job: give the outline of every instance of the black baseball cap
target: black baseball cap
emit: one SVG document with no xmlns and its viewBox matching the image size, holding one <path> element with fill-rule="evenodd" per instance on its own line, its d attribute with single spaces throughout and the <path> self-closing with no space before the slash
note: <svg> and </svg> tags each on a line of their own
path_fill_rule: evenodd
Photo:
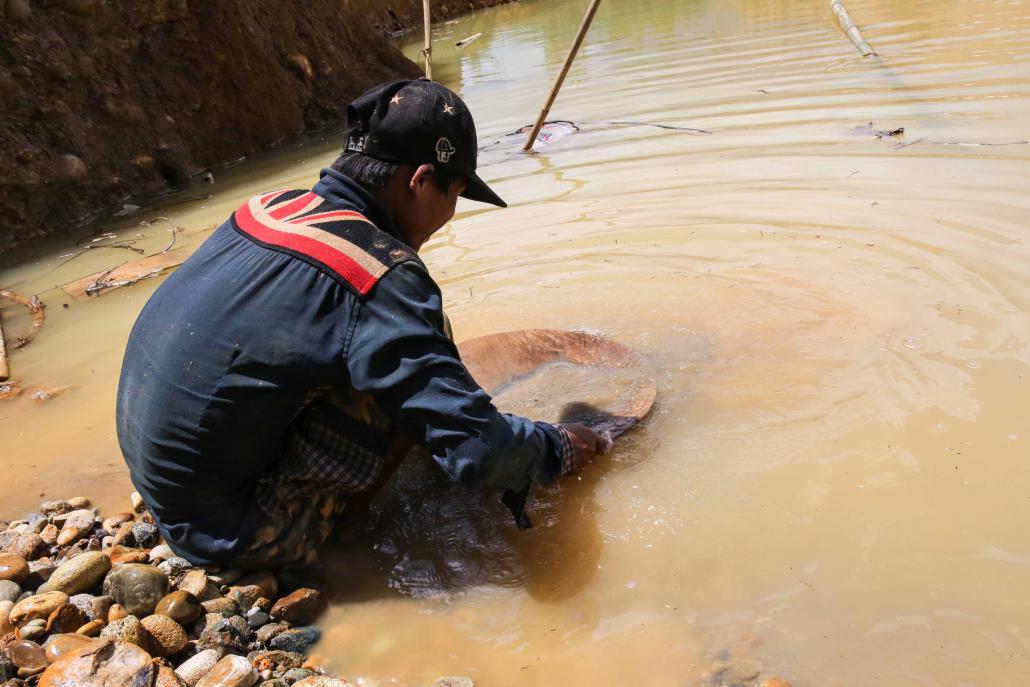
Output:
<svg viewBox="0 0 1030 687">
<path fill-rule="evenodd" d="M 348 108 L 348 129 L 344 150 L 360 153 L 376 159 L 397 164 L 432 164 L 438 168 L 463 175 L 468 181 L 462 197 L 503 207 L 507 204 L 476 174 L 477 156 L 477 138 L 472 115 L 459 96 L 442 85 L 427 79 L 392 81 L 373 88 L 355 100 Z"/>
</svg>

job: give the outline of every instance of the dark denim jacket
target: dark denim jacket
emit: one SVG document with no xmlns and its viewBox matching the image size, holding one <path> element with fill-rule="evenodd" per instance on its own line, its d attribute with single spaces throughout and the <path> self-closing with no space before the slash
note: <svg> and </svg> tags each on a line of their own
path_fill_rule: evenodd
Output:
<svg viewBox="0 0 1030 687">
<path fill-rule="evenodd" d="M 393 223 L 373 197 L 353 181 L 329 169 L 311 192 L 326 204 L 308 212 L 299 191 L 277 207 L 326 216 L 325 208 L 354 210 L 372 222 L 313 225 L 363 246 L 382 260 L 359 270 L 368 280 L 342 279 L 318 260 L 333 261 L 300 242 L 276 249 L 273 239 L 242 230 L 241 208 L 159 287 L 142 311 L 130 335 L 122 369 L 117 402 L 117 434 L 133 482 L 149 506 L 165 539 L 199 563 L 218 562 L 241 552 L 263 515 L 253 497 L 257 478 L 279 460 L 297 414 L 315 390 L 339 384 L 371 396 L 396 428 L 425 448 L 452 478 L 468 485 L 521 490 L 532 482 L 548 482 L 562 473 L 561 438 L 555 426 L 497 412 L 490 399 L 467 372 L 447 332 L 440 290 L 416 255 L 399 241 Z M 273 193 L 250 200 L 250 208 L 262 213 Z"/>
</svg>

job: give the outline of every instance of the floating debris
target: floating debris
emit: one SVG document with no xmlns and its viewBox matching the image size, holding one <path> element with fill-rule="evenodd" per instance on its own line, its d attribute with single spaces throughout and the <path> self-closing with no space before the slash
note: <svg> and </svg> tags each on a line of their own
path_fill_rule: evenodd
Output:
<svg viewBox="0 0 1030 687">
<path fill-rule="evenodd" d="M 93 296 L 98 296 L 110 290 L 131 285 L 148 278 L 156 276 L 168 269 L 182 264 L 190 254 L 190 248 L 182 248 L 175 250 L 161 252 L 138 261 L 117 266 L 111 269 L 93 274 L 60 286 L 64 291 L 77 300 L 87 300 Z"/>
<path fill-rule="evenodd" d="M 867 124 L 860 125 L 853 128 L 845 133 L 855 136 L 872 136 L 877 139 L 881 139 L 887 137 L 900 137 L 904 135 L 905 131 L 905 127 L 898 127 L 887 129 L 877 129 L 872 121 Z"/>
<path fill-rule="evenodd" d="M 17 397 L 22 391 L 21 385 L 14 381 L 5 381 L 0 384 L 0 401 Z"/>
<path fill-rule="evenodd" d="M 26 307 L 30 312 L 32 316 L 32 323 L 29 331 L 26 335 L 14 338 L 10 348 L 14 349 L 19 349 L 24 347 L 29 344 L 36 335 L 44 323 L 45 319 L 45 306 L 39 298 L 34 295 L 30 298 L 25 297 L 8 290 L 0 289 L 0 298 L 4 298 L 20 304 Z"/>
<path fill-rule="evenodd" d="M 843 30 L 858 50 L 862 53 L 863 57 L 878 55 L 872 47 L 865 39 L 843 4 L 842 0 L 830 0 L 831 8 L 836 16 Z"/>
<path fill-rule="evenodd" d="M 31 399 L 37 402 L 44 402 L 57 397 L 74 388 L 70 386 L 51 387 L 35 386 L 27 390 Z"/>
<path fill-rule="evenodd" d="M 456 42 L 456 46 L 460 48 L 471 43 L 480 38 L 483 34 L 480 32 L 467 37 L 463 39 Z"/>
</svg>

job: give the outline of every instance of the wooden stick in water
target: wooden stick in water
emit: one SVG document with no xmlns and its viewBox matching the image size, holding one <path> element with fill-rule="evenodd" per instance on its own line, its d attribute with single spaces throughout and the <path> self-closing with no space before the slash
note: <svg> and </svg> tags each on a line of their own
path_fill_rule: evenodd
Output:
<svg viewBox="0 0 1030 687">
<path fill-rule="evenodd" d="M 431 27 L 430 4 L 430 0 L 423 0 L 424 30 L 424 42 L 425 46 L 423 52 L 425 58 L 426 78 L 432 80 L 432 48 Z"/>
<path fill-rule="evenodd" d="M 830 0 L 831 7 L 846 34 L 863 56 L 877 56 L 876 52 L 868 42 L 864 38 L 845 7 L 842 0 Z"/>
<path fill-rule="evenodd" d="M 10 372 L 7 359 L 3 333 L 2 320 L 0 320 L 0 382 L 6 381 L 9 377 Z"/>
<path fill-rule="evenodd" d="M 592 0 L 579 28 L 573 43 L 565 59 L 564 64 L 555 81 L 548 98 L 535 124 L 523 149 L 526 152 L 531 151 L 537 136 L 545 121 L 547 116 L 568 73 L 601 1 L 602 0 Z"/>
</svg>

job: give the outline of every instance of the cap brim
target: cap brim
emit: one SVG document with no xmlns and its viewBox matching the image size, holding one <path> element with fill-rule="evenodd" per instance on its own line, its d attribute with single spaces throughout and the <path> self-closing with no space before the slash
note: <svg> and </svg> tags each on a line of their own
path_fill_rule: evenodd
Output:
<svg viewBox="0 0 1030 687">
<path fill-rule="evenodd" d="M 503 208 L 507 206 L 506 202 L 499 197 L 476 173 L 470 175 L 466 175 L 466 186 L 461 196 L 471 200 L 492 204 Z"/>
</svg>

